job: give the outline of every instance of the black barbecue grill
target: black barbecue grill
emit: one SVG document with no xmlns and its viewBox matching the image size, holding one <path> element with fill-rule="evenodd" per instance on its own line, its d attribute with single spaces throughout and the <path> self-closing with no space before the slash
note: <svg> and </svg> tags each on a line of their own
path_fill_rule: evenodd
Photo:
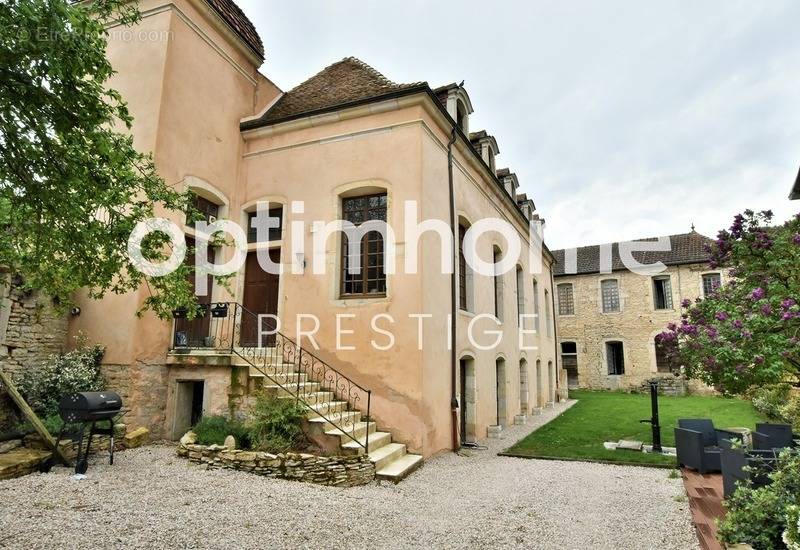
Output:
<svg viewBox="0 0 800 550">
<path fill-rule="evenodd" d="M 79 430 L 72 435 L 77 435 L 78 446 L 75 470 L 76 474 L 84 474 L 87 470 L 91 442 L 94 435 L 110 435 L 110 464 L 113 464 L 114 446 L 114 428 L 115 420 L 120 414 L 122 406 L 122 399 L 118 394 L 112 391 L 102 392 L 85 392 L 68 395 L 62 398 L 59 405 L 59 414 L 63 423 L 57 442 L 61 440 L 66 431 L 68 425 L 80 425 Z M 89 434 L 85 449 L 83 449 L 83 441 L 87 425 L 90 427 Z M 107 422 L 109 427 L 103 427 L 96 425 L 100 422 Z"/>
</svg>

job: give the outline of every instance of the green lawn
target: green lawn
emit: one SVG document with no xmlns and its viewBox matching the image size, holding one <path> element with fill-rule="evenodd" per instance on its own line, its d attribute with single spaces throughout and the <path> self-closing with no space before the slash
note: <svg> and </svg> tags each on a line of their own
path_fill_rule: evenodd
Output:
<svg viewBox="0 0 800 550">
<path fill-rule="evenodd" d="M 613 392 L 573 391 L 569 397 L 580 400 L 559 417 L 518 442 L 508 450 L 507 454 L 530 457 L 539 457 L 662 465 L 675 465 L 675 458 L 628 451 L 605 450 L 602 442 L 629 439 L 652 443 L 651 425 L 638 422 L 650 417 L 650 395 Z M 749 401 L 721 397 L 697 396 L 674 397 L 660 396 L 659 401 L 660 420 L 663 446 L 674 446 L 674 429 L 678 418 L 711 418 L 716 427 L 747 427 L 753 429 L 756 423 L 762 420 Z"/>
</svg>

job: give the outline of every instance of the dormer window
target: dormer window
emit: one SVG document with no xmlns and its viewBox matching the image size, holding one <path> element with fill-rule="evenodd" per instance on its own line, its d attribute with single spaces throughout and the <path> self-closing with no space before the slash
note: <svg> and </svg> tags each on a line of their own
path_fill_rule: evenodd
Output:
<svg viewBox="0 0 800 550">
<path fill-rule="evenodd" d="M 459 100 L 458 99 L 457 103 L 455 120 L 460 128 L 464 133 L 468 133 L 468 114 L 467 109 L 463 101 Z"/>
<path fill-rule="evenodd" d="M 456 123 L 460 129 L 464 134 L 469 135 L 469 116 L 473 111 L 471 102 L 464 87 L 454 83 L 436 89 L 435 92 L 440 101 L 445 107 L 448 113 Z"/>
</svg>

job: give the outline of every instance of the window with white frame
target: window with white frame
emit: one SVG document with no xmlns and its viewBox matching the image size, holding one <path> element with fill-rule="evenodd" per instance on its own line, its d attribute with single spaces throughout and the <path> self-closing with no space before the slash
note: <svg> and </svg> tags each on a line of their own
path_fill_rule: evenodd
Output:
<svg viewBox="0 0 800 550">
<path fill-rule="evenodd" d="M 702 288 L 704 297 L 710 296 L 714 291 L 721 286 L 721 277 L 720 273 L 708 273 L 702 275 Z"/>
<path fill-rule="evenodd" d="M 574 305 L 573 286 L 571 283 L 564 283 L 557 285 L 558 309 L 558 315 L 574 315 L 575 313 Z"/>
<path fill-rule="evenodd" d="M 673 304 L 671 286 L 670 276 L 658 276 L 653 278 L 653 290 L 654 308 L 657 310 L 668 310 L 673 308 Z"/>
<path fill-rule="evenodd" d="M 620 312 L 620 301 L 618 283 L 617 279 L 609 279 L 601 281 L 601 291 L 602 309 L 603 313 L 616 312 Z"/>
</svg>

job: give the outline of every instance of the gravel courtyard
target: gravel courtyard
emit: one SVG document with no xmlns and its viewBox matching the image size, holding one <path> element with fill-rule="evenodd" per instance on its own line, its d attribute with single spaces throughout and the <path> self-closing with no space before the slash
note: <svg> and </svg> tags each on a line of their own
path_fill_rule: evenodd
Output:
<svg viewBox="0 0 800 550">
<path fill-rule="evenodd" d="M 176 457 L 174 447 L 154 446 L 118 453 L 113 467 L 98 461 L 90 467 L 87 480 L 73 481 L 65 468 L 0 483 L 0 548 L 80 548 L 101 546 L 115 548 L 288 548 L 397 548 L 420 547 L 452 548 L 501 547 L 550 548 L 690 549 L 698 548 L 680 479 L 668 479 L 668 470 L 500 457 L 495 454 L 570 406 L 569 402 L 534 418 L 528 425 L 509 428 L 503 439 L 490 441 L 486 450 L 469 451 L 470 457 L 450 454 L 431 460 L 399 485 L 374 485 L 346 490 L 264 478 L 236 471 L 207 471 Z"/>
</svg>

